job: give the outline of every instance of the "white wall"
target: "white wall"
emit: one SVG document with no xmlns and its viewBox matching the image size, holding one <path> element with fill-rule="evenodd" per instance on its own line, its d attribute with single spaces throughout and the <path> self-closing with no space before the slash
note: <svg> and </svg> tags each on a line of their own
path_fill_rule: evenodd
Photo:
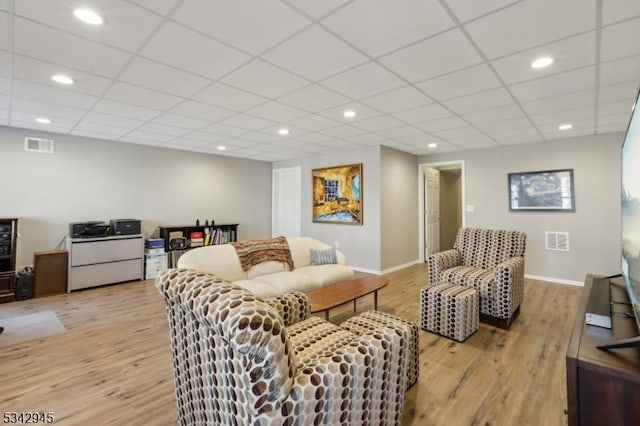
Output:
<svg viewBox="0 0 640 426">
<path fill-rule="evenodd" d="M 106 221 L 118 218 L 135 218 L 143 221 L 143 233 L 149 237 L 159 225 L 183 225 L 212 219 L 219 223 L 239 223 L 238 239 L 265 238 L 270 237 L 271 217 L 271 163 L 174 150 L 18 129 L 0 126 L 0 180 L 3 184 L 0 199 L 0 217 L 19 217 L 18 265 L 32 264 L 33 252 L 53 249 L 68 232 L 68 223 L 92 220 Z M 27 135 L 55 140 L 55 154 L 24 152 L 24 139 Z"/>
<path fill-rule="evenodd" d="M 342 151 L 340 154 L 321 155 L 305 158 L 275 162 L 273 168 L 279 168 L 301 166 L 302 235 L 312 237 L 333 245 L 338 241 L 340 249 L 347 257 L 351 266 L 362 270 L 376 272 L 381 270 L 380 241 L 380 149 L 375 147 Z M 362 162 L 363 225 L 312 223 L 312 169 L 350 164 Z"/>
<path fill-rule="evenodd" d="M 515 229 L 527 232 L 526 273 L 530 275 L 570 281 L 578 283 L 583 281 L 587 273 L 607 275 L 620 273 L 620 205 L 621 201 L 620 156 L 623 133 L 609 134 L 558 140 L 548 142 L 506 146 L 495 148 L 424 156 L 419 158 L 419 163 L 429 163 L 452 160 L 465 160 L 465 189 L 467 206 L 473 205 L 476 210 L 472 213 L 466 212 L 466 226 L 473 227 Z M 537 170 L 574 168 L 576 213 L 554 212 L 510 212 L 508 206 L 507 173 Z M 569 231 L 571 252 L 544 251 L 544 230 L 557 231 Z"/>
<path fill-rule="evenodd" d="M 381 180 L 380 184 L 381 218 L 381 267 L 383 271 L 395 267 L 419 261 L 418 248 L 418 183 L 416 176 L 418 169 L 417 157 L 388 147 L 381 147 Z"/>
</svg>

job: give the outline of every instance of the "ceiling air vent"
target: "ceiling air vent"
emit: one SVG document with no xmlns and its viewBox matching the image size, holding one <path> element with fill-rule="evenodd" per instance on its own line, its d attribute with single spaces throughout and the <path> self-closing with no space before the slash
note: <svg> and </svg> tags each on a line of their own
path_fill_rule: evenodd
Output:
<svg viewBox="0 0 640 426">
<path fill-rule="evenodd" d="M 552 251 L 569 251 L 569 232 L 559 232 L 545 231 L 545 249 Z"/>
<path fill-rule="evenodd" d="M 52 154 L 54 151 L 54 141 L 52 140 L 43 139 L 30 137 L 25 137 L 25 151 L 35 152 L 48 153 Z"/>
</svg>

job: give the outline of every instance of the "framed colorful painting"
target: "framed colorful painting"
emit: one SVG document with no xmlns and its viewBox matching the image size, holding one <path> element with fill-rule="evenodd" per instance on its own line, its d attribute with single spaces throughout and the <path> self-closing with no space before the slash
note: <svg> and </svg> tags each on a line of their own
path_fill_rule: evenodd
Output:
<svg viewBox="0 0 640 426">
<path fill-rule="evenodd" d="M 332 223 L 362 225 L 362 163 L 316 169 L 312 169 L 312 195 L 313 199 L 312 214 L 313 222 L 320 223 Z"/>
</svg>

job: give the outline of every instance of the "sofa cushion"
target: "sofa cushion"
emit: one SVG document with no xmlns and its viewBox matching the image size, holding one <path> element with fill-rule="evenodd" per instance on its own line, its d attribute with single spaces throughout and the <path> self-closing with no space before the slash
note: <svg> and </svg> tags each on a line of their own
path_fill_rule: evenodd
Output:
<svg viewBox="0 0 640 426">
<path fill-rule="evenodd" d="M 334 354 L 336 349 L 344 346 L 356 338 L 355 334 L 329 322 L 316 317 L 311 317 L 287 328 L 291 345 L 294 349 L 298 368 L 301 369 L 319 359 L 320 358 L 330 356 Z"/>
<path fill-rule="evenodd" d="M 185 268 L 192 269 L 213 274 L 228 281 L 242 280 L 247 278 L 246 272 L 242 270 L 241 264 L 234 247 L 228 244 L 221 244 L 196 248 L 188 251 L 179 258 L 177 264 L 178 268 Z"/>
<path fill-rule="evenodd" d="M 237 280 L 232 282 L 245 289 L 251 291 L 255 295 L 261 298 L 268 298 L 277 296 L 281 295 L 281 291 L 276 287 L 272 285 L 267 283 L 254 280 Z"/>
<path fill-rule="evenodd" d="M 288 265 L 282 262 L 276 261 L 266 261 L 253 266 L 247 271 L 247 276 L 250 280 L 256 277 L 269 274 L 288 271 Z"/>
<path fill-rule="evenodd" d="M 474 288 L 478 291 L 481 298 L 493 300 L 495 299 L 495 283 L 496 283 L 494 271 L 490 270 L 466 266 L 458 266 L 446 270 L 442 272 L 441 283 L 445 283 L 466 286 Z"/>
<path fill-rule="evenodd" d="M 308 274 L 303 273 L 296 271 L 288 271 L 253 277 L 255 278 L 251 281 L 257 281 L 268 284 L 278 289 L 281 294 L 297 291 L 307 292 L 322 287 L 322 282 L 320 279 Z"/>
<path fill-rule="evenodd" d="M 354 274 L 353 270 L 347 266 L 335 264 L 329 265 L 318 265 L 308 266 L 296 269 L 296 272 L 306 274 L 311 276 L 318 280 L 321 284 L 323 286 L 331 284 L 351 278 Z"/>
<path fill-rule="evenodd" d="M 335 248 L 331 248 L 325 249 L 310 249 L 310 264 L 314 265 L 337 264 L 337 261 Z"/>
</svg>

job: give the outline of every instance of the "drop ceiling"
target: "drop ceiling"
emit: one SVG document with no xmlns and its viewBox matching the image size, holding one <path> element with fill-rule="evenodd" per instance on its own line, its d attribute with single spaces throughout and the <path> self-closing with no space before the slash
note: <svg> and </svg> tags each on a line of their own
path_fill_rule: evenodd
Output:
<svg viewBox="0 0 640 426">
<path fill-rule="evenodd" d="M 196 0 L 0 0 L 0 125 L 259 160 L 274 161 L 318 155 L 369 146 L 383 145 L 417 155 L 544 141 L 625 130 L 640 80 L 640 0 L 401 0 L 240 0 L 230 1 Z M 106 19 L 103 26 L 90 26 L 74 18 L 73 10 L 79 6 L 90 7 Z M 556 62 L 545 69 L 532 69 L 529 63 L 541 56 L 552 56 Z M 53 74 L 68 74 L 76 83 L 64 87 L 50 80 Z M 571 130 L 558 131 L 559 124 L 572 123 Z M 345 110 L 356 111 L 354 118 L 342 117 Z M 42 117 L 52 120 L 48 125 L 34 121 Z M 277 134 L 283 126 L 290 130 L 287 136 Z"/>
</svg>

